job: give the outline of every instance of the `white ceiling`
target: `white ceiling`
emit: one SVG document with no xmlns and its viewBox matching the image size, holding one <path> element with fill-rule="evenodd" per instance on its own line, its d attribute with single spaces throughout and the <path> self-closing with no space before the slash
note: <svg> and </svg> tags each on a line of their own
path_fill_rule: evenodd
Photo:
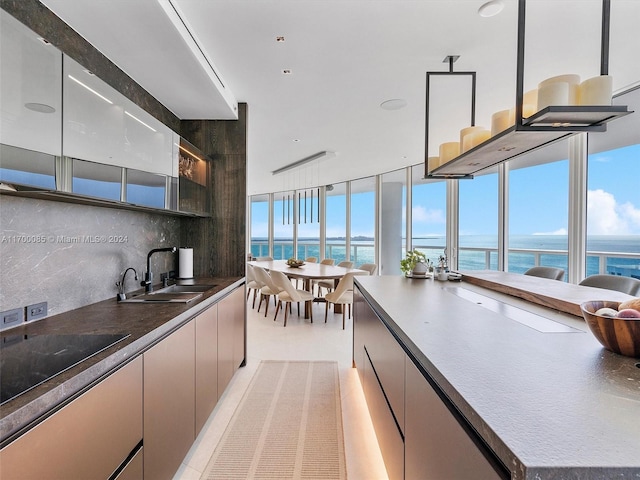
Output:
<svg viewBox="0 0 640 480">
<path fill-rule="evenodd" d="M 227 96 L 248 104 L 248 194 L 333 183 L 380 173 L 424 161 L 425 81 L 426 71 L 446 71 L 449 67 L 441 61 L 449 54 L 462 55 L 453 70 L 477 72 L 476 124 L 490 127 L 491 113 L 514 106 L 515 96 L 517 0 L 504 0 L 505 9 L 496 17 L 482 18 L 476 11 L 486 0 L 171 0 L 226 86 L 223 93 L 197 61 L 162 8 L 169 0 L 40 0 L 179 117 L 219 119 L 234 117 Z M 525 69 L 525 91 L 536 87 L 539 81 L 558 74 L 577 73 L 584 79 L 600 74 L 600 0 L 528 0 Z M 611 46 L 609 72 L 614 78 L 614 91 L 640 81 L 640 37 L 636 32 L 640 15 L 640 0 L 612 0 Z M 461 127 L 446 118 L 446 110 L 461 93 L 447 85 L 431 92 L 430 153 L 436 152 L 440 143 L 457 139 Z M 336 152 L 335 156 L 274 176 L 271 171 L 324 150 Z M 379 105 L 389 99 L 405 99 L 408 106 L 399 110 L 382 110 Z M 276 36 L 285 36 L 285 42 L 276 42 Z M 291 69 L 291 75 L 283 75 L 282 69 Z"/>
</svg>

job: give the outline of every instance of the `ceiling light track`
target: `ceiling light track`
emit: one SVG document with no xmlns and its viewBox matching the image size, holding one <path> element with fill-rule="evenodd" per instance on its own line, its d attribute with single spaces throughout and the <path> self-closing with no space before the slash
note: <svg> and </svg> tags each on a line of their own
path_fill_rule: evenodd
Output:
<svg viewBox="0 0 640 480">
<path fill-rule="evenodd" d="M 272 175 L 276 175 L 283 172 L 300 166 L 313 161 L 318 160 L 325 157 L 330 158 L 336 155 L 335 152 L 327 151 L 323 151 L 289 164 L 280 168 L 276 170 L 272 171 Z"/>
</svg>

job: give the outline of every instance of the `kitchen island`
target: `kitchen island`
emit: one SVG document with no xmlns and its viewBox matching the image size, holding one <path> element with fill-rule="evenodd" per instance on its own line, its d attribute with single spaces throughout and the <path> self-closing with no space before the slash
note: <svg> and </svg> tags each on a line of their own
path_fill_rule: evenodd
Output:
<svg viewBox="0 0 640 480">
<path fill-rule="evenodd" d="M 358 368 L 390 478 L 414 478 L 419 471 L 422 478 L 594 479 L 599 478 L 640 478 L 640 360 L 618 355 L 603 349 L 587 328 L 582 318 L 469 282 L 441 282 L 430 279 L 410 279 L 398 276 L 357 277 L 354 301 L 354 365 Z M 430 458 L 428 431 L 437 418 L 426 419 L 424 429 L 415 431 L 421 420 L 419 415 L 432 408 L 415 400 L 415 378 L 419 378 L 454 420 L 451 425 L 460 429 L 461 444 L 452 443 L 446 451 L 446 435 L 439 434 L 432 444 L 440 450 L 434 461 L 463 453 L 462 461 L 477 448 L 478 460 L 470 476 L 443 467 L 438 477 L 429 476 L 425 459 Z M 590 288 L 586 291 L 594 300 L 632 298 L 620 293 Z M 554 280 L 534 279 L 541 289 Z M 557 282 L 549 285 L 555 289 L 576 287 Z M 477 469 L 486 467 L 486 476 Z"/>
</svg>

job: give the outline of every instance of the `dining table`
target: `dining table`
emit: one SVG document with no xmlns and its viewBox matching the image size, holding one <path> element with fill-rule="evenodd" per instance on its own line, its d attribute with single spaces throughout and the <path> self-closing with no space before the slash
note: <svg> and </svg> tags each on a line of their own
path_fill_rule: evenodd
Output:
<svg viewBox="0 0 640 480">
<path fill-rule="evenodd" d="M 302 280 L 306 291 L 312 292 L 312 281 L 322 279 L 333 279 L 336 287 L 341 278 L 347 273 L 353 273 L 357 275 L 369 275 L 368 271 L 355 268 L 349 268 L 333 265 L 310 262 L 306 262 L 298 267 L 294 267 L 287 264 L 287 260 L 276 260 L 260 261 L 254 260 L 247 262 L 250 265 L 260 267 L 268 271 L 278 271 L 283 273 L 288 277 Z M 334 313 L 342 313 L 342 306 L 336 304 L 334 307 Z M 313 300 L 316 302 L 325 302 L 324 298 L 318 297 Z M 305 318 L 309 318 L 309 313 L 308 308 L 305 308 Z"/>
</svg>

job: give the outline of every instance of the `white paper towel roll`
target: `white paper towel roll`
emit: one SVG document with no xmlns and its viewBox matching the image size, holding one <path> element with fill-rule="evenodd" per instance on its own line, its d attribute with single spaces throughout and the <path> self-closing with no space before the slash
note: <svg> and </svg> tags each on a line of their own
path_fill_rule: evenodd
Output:
<svg viewBox="0 0 640 480">
<path fill-rule="evenodd" d="M 179 248 L 179 278 L 184 279 L 188 279 L 193 278 L 193 248 Z"/>
</svg>

